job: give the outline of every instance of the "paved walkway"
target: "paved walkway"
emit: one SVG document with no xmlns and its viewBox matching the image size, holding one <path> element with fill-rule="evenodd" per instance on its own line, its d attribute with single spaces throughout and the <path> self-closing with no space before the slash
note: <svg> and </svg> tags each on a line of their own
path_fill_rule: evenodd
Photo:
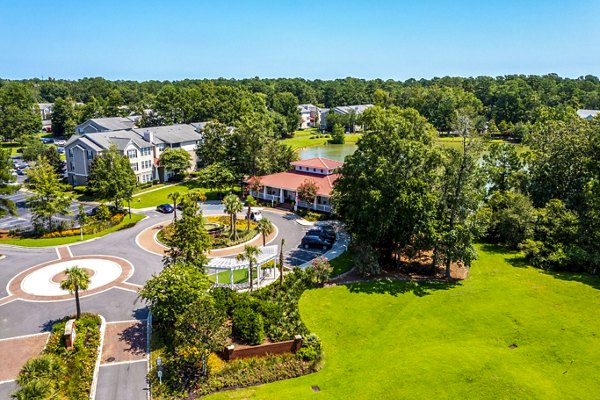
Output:
<svg viewBox="0 0 600 400">
<path fill-rule="evenodd" d="M 20 370 L 23 366 L 30 358 L 37 357 L 44 349 L 49 333 L 36 334 L 0 340 L 0 354 L 2 354 L 0 373 L 0 382 L 12 380 L 16 379 Z"/>
</svg>

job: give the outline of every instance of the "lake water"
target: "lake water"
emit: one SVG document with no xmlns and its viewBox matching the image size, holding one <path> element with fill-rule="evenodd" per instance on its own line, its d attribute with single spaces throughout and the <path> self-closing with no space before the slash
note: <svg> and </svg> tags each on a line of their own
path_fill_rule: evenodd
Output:
<svg viewBox="0 0 600 400">
<path fill-rule="evenodd" d="M 317 146 L 313 146 L 299 150 L 299 156 L 301 160 L 318 157 L 327 158 L 343 162 L 346 156 L 354 153 L 357 148 L 357 145 L 353 143 L 346 144 L 329 144 Z"/>
</svg>

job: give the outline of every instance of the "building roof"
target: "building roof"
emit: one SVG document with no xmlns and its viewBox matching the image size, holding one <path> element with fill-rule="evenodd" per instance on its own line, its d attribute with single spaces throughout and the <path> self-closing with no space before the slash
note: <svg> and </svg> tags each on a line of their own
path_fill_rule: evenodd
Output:
<svg viewBox="0 0 600 400">
<path fill-rule="evenodd" d="M 93 143 L 93 146 L 89 146 L 95 148 L 97 151 L 110 148 L 111 145 L 115 145 L 118 150 L 124 151 L 131 141 L 140 148 L 150 147 L 150 143 L 146 141 L 136 133 L 130 130 L 120 130 L 116 131 L 99 132 L 80 135 L 73 135 L 66 144 L 66 147 L 77 141 L 80 140 L 89 145 Z"/>
<path fill-rule="evenodd" d="M 352 112 L 357 113 L 355 114 L 360 114 L 366 110 L 367 109 L 374 106 L 371 104 L 366 104 L 362 105 L 356 105 L 342 106 L 336 107 L 334 108 L 334 112 L 341 114 L 348 114 Z"/>
<path fill-rule="evenodd" d="M 326 158 L 316 157 L 318 158 L 312 158 L 304 160 L 292 162 L 291 165 L 294 166 L 302 166 L 311 168 L 328 169 L 330 170 L 338 168 L 342 166 L 343 162 L 338 161 Z"/>
<path fill-rule="evenodd" d="M 317 194 L 321 196 L 331 196 L 334 182 L 340 177 L 340 174 L 322 175 L 306 173 L 294 171 L 289 171 L 253 178 L 250 180 L 259 179 L 262 185 L 277 188 L 294 191 L 306 180 L 313 180 L 317 185 L 318 189 Z"/>
<path fill-rule="evenodd" d="M 153 133 L 153 139 L 154 143 L 165 143 L 170 144 L 201 140 L 202 136 L 192 124 L 180 124 L 176 125 L 162 126 L 133 129 L 136 134 L 143 138 L 145 130 Z"/>
<path fill-rule="evenodd" d="M 600 110 L 590 110 L 581 109 L 577 110 L 577 113 L 580 117 L 585 119 L 589 119 L 594 117 L 600 113 Z"/>
<path fill-rule="evenodd" d="M 134 127 L 136 123 L 140 119 L 137 117 L 109 117 L 107 118 L 99 118 L 89 119 L 76 127 L 79 127 L 85 124 L 90 124 L 96 127 L 100 130 L 111 131 L 130 129 Z"/>
</svg>

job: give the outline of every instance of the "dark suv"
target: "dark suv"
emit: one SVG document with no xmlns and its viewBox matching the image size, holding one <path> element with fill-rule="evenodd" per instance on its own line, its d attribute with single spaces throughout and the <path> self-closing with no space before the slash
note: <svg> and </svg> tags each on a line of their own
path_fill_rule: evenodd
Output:
<svg viewBox="0 0 600 400">
<path fill-rule="evenodd" d="M 332 247 L 332 242 L 328 240 L 323 238 L 320 236 L 307 235 L 303 237 L 301 242 L 301 246 L 307 249 L 312 247 L 321 249 L 326 250 Z"/>
<path fill-rule="evenodd" d="M 331 242 L 335 242 L 336 238 L 336 234 L 335 231 L 332 227 L 328 226 L 316 226 L 307 231 L 306 235 L 309 236 L 318 236 Z"/>
</svg>

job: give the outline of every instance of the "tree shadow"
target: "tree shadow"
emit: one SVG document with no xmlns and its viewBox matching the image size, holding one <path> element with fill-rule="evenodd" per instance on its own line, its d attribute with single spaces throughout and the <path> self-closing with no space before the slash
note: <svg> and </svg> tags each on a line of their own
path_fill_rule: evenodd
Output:
<svg viewBox="0 0 600 400">
<path fill-rule="evenodd" d="M 401 294 L 408 293 L 412 293 L 418 297 L 422 297 L 431 294 L 436 291 L 441 290 L 448 290 L 460 285 L 460 281 L 409 281 L 390 278 L 380 279 L 346 284 L 350 292 L 355 293 L 378 294 L 388 294 L 396 297 Z"/>
<path fill-rule="evenodd" d="M 579 282 L 590 286 L 596 289 L 600 289 L 600 277 L 581 272 L 556 271 L 540 269 L 533 266 L 531 264 L 521 252 L 504 248 L 500 246 L 491 244 L 481 244 L 480 247 L 482 251 L 494 254 L 505 255 L 504 260 L 513 267 L 520 268 L 534 268 L 545 274 L 549 275 L 557 279 Z"/>
<path fill-rule="evenodd" d="M 578 282 L 592 287 L 595 289 L 600 290 L 600 277 L 592 275 L 585 273 L 569 272 L 561 271 L 554 271 L 542 270 L 544 273 L 549 275 L 556 279 L 568 281 Z"/>
<path fill-rule="evenodd" d="M 143 320 L 147 319 L 149 310 L 147 307 L 142 307 L 134 310 L 133 309 L 132 315 L 133 319 L 139 320 Z M 141 300 L 141 299 L 139 297 L 135 300 Z"/>
<path fill-rule="evenodd" d="M 53 330 L 53 326 L 59 322 L 63 322 L 71 318 L 72 317 L 65 317 L 61 318 L 53 319 L 47 321 L 41 325 L 40 326 L 41 331 L 44 332 L 52 332 Z"/>
<path fill-rule="evenodd" d="M 146 321 L 138 321 L 136 324 L 129 327 L 118 333 L 119 341 L 124 341 L 130 347 L 124 350 L 136 355 L 142 355 L 146 354 L 147 344 Z"/>
</svg>

